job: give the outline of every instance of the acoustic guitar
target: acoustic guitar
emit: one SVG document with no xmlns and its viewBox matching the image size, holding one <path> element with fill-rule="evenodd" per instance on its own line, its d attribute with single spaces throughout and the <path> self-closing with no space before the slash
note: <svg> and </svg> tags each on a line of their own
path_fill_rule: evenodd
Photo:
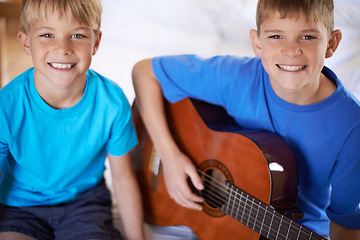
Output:
<svg viewBox="0 0 360 240">
<path fill-rule="evenodd" d="M 165 112 L 171 132 L 180 149 L 192 159 L 206 188 L 198 193 L 204 198 L 203 211 L 190 210 L 179 205 L 169 196 L 165 184 L 160 161 L 152 142 L 144 126 L 135 103 L 133 109 L 133 116 L 137 133 L 139 138 L 139 144 L 132 152 L 135 169 L 142 193 L 145 221 L 151 224 L 163 226 L 185 225 L 191 228 L 200 239 L 208 240 L 223 239 L 239 239 L 243 240 L 264 239 L 271 239 L 308 240 L 324 238 L 294 221 L 294 219 L 302 217 L 301 213 L 295 206 L 298 184 L 296 165 L 290 149 L 281 137 L 271 132 L 245 130 L 236 125 L 233 119 L 227 115 L 223 108 L 187 98 L 174 104 L 165 101 Z"/>
</svg>

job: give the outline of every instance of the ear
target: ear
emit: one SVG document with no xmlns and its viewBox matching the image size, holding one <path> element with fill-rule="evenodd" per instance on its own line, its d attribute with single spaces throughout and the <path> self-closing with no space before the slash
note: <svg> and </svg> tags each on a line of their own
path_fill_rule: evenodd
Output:
<svg viewBox="0 0 360 240">
<path fill-rule="evenodd" d="M 259 37 L 258 33 L 255 29 L 251 29 L 250 32 L 250 37 L 252 45 L 254 52 L 257 57 L 261 57 L 261 49 Z"/>
<path fill-rule="evenodd" d="M 93 55 L 95 55 L 100 45 L 101 38 L 102 36 L 102 32 L 99 30 L 95 35 L 95 39 L 93 49 Z"/>
<path fill-rule="evenodd" d="M 328 44 L 325 56 L 325 58 L 330 58 L 335 52 L 342 38 L 342 32 L 339 30 L 334 30 L 332 33 L 329 41 Z"/>
<path fill-rule="evenodd" d="M 27 55 L 31 55 L 30 44 L 29 38 L 28 38 L 27 34 L 23 31 L 22 30 L 20 31 L 19 32 L 17 36 L 19 42 L 24 51 Z"/>
</svg>

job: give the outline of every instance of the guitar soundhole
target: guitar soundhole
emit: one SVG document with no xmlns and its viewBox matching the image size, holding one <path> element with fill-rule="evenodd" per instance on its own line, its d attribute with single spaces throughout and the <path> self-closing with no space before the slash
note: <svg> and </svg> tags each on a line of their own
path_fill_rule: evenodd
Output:
<svg viewBox="0 0 360 240">
<path fill-rule="evenodd" d="M 205 189 L 202 191 L 202 195 L 208 205 L 214 208 L 221 208 L 221 206 L 225 204 L 227 191 L 226 192 L 225 177 L 219 170 L 215 169 L 210 169 L 206 171 L 205 170 L 205 174 L 203 178 L 203 182 Z"/>
<path fill-rule="evenodd" d="M 209 215 L 213 217 L 221 217 L 227 215 L 224 213 L 220 209 L 225 203 L 228 197 L 226 186 L 226 180 L 233 184 L 233 179 L 229 171 L 224 164 L 219 161 L 213 159 L 209 159 L 202 163 L 199 167 L 199 172 L 203 182 L 205 188 L 201 193 L 205 201 L 203 205 L 203 211 Z"/>
</svg>

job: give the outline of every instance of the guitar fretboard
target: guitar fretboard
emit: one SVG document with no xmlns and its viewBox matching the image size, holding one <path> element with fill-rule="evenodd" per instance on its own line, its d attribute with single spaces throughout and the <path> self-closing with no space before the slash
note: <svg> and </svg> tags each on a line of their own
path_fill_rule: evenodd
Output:
<svg viewBox="0 0 360 240">
<path fill-rule="evenodd" d="M 325 240 L 325 238 L 304 227 L 286 216 L 278 212 L 272 207 L 262 202 L 228 182 L 226 184 L 227 187 L 228 197 L 224 204 L 220 209 L 225 213 L 269 239 L 276 240 Z"/>
</svg>

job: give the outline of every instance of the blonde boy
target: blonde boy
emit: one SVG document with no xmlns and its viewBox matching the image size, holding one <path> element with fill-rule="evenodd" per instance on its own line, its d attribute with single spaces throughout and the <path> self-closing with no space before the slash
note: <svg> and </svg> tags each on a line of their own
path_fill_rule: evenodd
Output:
<svg viewBox="0 0 360 240">
<path fill-rule="evenodd" d="M 97 52 L 101 37 L 100 25 L 102 8 L 99 0 L 23 0 L 20 30 L 18 39 L 26 54 L 31 55 L 34 67 L 18 76 L 0 91 L 0 162 L 2 175 L 0 185 L 0 239 L 122 239 L 120 232 L 112 225 L 111 198 L 103 177 L 105 156 L 109 157 L 117 202 L 123 222 L 126 238 L 131 239 L 143 239 L 142 215 L 139 190 L 135 180 L 128 152 L 137 142 L 128 101 L 120 88 L 114 83 L 89 69 L 93 55 Z"/>
<path fill-rule="evenodd" d="M 192 193 L 186 183 L 187 176 L 200 191 L 203 186 L 194 166 L 189 158 L 181 152 L 172 138 L 166 124 L 162 107 L 162 93 L 169 101 L 174 102 L 186 97 L 192 97 L 223 106 L 235 119 L 239 125 L 245 128 L 258 129 L 274 132 L 282 136 L 290 146 L 296 158 L 299 175 L 299 187 L 297 206 L 305 215 L 299 222 L 321 235 L 330 236 L 332 240 L 343 239 L 360 239 L 360 200 L 358 192 L 360 191 L 360 110 L 358 101 L 344 88 L 341 82 L 331 70 L 324 66 L 325 58 L 331 57 L 336 50 L 341 39 L 341 32 L 333 29 L 333 0 L 259 0 L 257 11 L 257 30 L 251 30 L 250 35 L 256 58 L 229 56 L 217 56 L 207 59 L 191 55 L 162 57 L 145 60 L 136 64 L 133 70 L 133 80 L 141 113 L 145 123 L 161 157 L 168 191 L 173 199 L 184 207 L 201 210 L 202 198 Z"/>
</svg>

